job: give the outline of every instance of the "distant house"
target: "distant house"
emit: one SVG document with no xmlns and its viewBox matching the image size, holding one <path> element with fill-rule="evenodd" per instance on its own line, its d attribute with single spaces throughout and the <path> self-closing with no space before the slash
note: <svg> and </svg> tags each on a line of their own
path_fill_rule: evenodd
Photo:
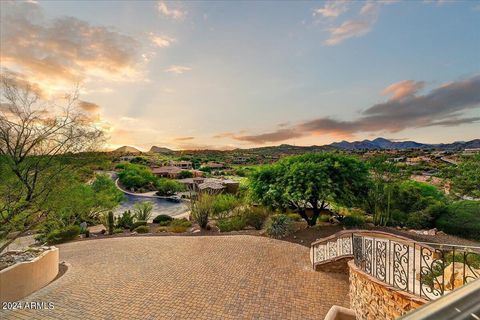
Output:
<svg viewBox="0 0 480 320">
<path fill-rule="evenodd" d="M 225 164 L 217 162 L 210 161 L 201 165 L 204 167 L 216 170 L 220 170 L 226 168 Z"/>
<path fill-rule="evenodd" d="M 471 155 L 475 154 L 480 153 L 480 148 L 466 148 L 468 149 L 464 149 L 463 154 L 466 155 Z"/>
<path fill-rule="evenodd" d="M 429 157 L 425 156 L 418 156 L 420 157 L 416 157 L 408 158 L 406 160 L 406 164 L 409 165 L 414 165 L 418 164 L 422 162 L 426 162 L 428 163 L 432 161 L 433 160 Z"/>
<path fill-rule="evenodd" d="M 170 161 L 169 164 L 170 166 L 174 166 L 180 168 L 184 170 L 190 170 L 193 168 L 192 163 L 191 161 L 186 161 L 183 160 L 179 161 Z"/>
<path fill-rule="evenodd" d="M 177 178 L 180 172 L 183 171 L 181 168 L 174 166 L 163 166 L 161 167 L 152 167 L 151 169 L 153 174 L 154 174 L 159 177 L 171 178 L 173 179 Z"/>
<path fill-rule="evenodd" d="M 223 192 L 228 193 L 235 194 L 238 190 L 239 186 L 239 182 L 233 180 L 227 179 L 206 178 L 197 177 L 195 178 L 180 179 L 179 182 L 187 186 L 188 189 L 195 192 L 206 192 L 215 194 Z"/>
</svg>

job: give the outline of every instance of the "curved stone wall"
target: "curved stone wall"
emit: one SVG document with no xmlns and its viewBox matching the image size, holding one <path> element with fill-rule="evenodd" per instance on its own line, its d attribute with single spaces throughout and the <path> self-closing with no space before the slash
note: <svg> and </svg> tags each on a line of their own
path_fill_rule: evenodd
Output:
<svg viewBox="0 0 480 320">
<path fill-rule="evenodd" d="M 59 269 L 59 252 L 57 247 L 51 247 L 51 249 L 44 252 L 33 260 L 16 264 L 0 271 L 0 302 L 12 302 L 17 301 L 23 298 L 45 286 L 53 280 L 57 276 Z"/>
<path fill-rule="evenodd" d="M 350 278 L 350 308 L 354 310 L 356 314 L 357 320 L 391 319 L 395 319 L 411 310 L 415 309 L 426 303 L 427 301 L 405 292 L 392 287 L 363 272 L 355 266 L 352 259 L 348 263 Z"/>
</svg>

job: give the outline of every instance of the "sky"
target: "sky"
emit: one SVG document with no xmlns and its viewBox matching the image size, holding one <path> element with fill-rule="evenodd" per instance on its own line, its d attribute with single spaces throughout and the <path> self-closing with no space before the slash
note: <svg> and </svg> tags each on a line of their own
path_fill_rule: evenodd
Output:
<svg viewBox="0 0 480 320">
<path fill-rule="evenodd" d="M 33 83 L 46 100 L 69 91 L 79 85 L 80 106 L 108 135 L 107 149 L 127 145 L 147 150 L 153 145 L 177 149 L 232 149 L 284 144 L 305 145 L 321 145 L 342 140 L 354 141 L 378 137 L 432 143 L 462 141 L 480 138 L 480 3 L 476 1 L 394 1 L 190 1 L 1 1 L 0 58 L 2 71 Z"/>
</svg>

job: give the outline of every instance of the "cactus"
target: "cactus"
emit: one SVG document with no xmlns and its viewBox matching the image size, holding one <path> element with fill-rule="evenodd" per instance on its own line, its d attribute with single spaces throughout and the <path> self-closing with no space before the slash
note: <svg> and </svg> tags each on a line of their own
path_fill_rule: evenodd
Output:
<svg viewBox="0 0 480 320">
<path fill-rule="evenodd" d="M 109 212 L 108 213 L 108 219 L 107 223 L 108 225 L 108 229 L 109 235 L 112 235 L 114 230 L 114 216 L 112 211 L 111 211 Z"/>
</svg>

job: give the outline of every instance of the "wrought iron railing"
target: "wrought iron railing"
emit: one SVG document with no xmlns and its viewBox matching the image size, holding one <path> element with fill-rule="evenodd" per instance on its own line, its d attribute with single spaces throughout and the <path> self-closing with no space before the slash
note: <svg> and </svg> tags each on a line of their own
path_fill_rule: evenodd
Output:
<svg viewBox="0 0 480 320">
<path fill-rule="evenodd" d="M 480 277 L 480 247 L 450 245 L 433 243 L 419 242 L 403 237 L 383 232 L 354 230 L 350 231 L 344 231 L 330 237 L 312 243 L 312 258 L 313 268 L 339 259 L 352 257 L 357 268 L 390 286 L 413 294 L 429 300 L 435 299 L 475 279 Z"/>
</svg>

